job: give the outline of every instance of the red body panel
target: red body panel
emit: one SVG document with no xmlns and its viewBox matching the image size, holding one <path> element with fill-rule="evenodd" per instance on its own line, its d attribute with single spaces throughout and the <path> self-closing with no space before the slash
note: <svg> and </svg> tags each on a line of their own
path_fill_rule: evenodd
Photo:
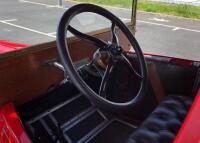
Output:
<svg viewBox="0 0 200 143">
<path fill-rule="evenodd" d="M 181 127 L 181 128 L 178 133 L 174 141 L 174 143 L 200 143 L 200 87 L 198 91 L 198 92 L 192 105 L 192 106 L 189 111 Z"/>
<path fill-rule="evenodd" d="M 0 53 L 3 53 L 18 49 L 24 48 L 30 45 L 27 44 L 17 43 L 4 40 L 0 40 Z"/>
<path fill-rule="evenodd" d="M 145 57 L 150 57 L 154 59 L 159 59 L 161 61 L 167 61 L 173 64 L 186 65 L 191 65 L 198 66 L 200 65 L 200 61 L 194 61 L 192 60 L 179 58 L 167 56 L 160 55 L 149 53 L 143 53 Z M 132 51 L 128 51 L 128 53 L 134 54 L 136 53 Z"/>
<path fill-rule="evenodd" d="M 11 103 L 7 103 L 9 104 L 6 104 L 0 108 L 0 143 L 31 143 L 31 142 L 26 133 L 15 110 L 14 105 Z"/>
</svg>

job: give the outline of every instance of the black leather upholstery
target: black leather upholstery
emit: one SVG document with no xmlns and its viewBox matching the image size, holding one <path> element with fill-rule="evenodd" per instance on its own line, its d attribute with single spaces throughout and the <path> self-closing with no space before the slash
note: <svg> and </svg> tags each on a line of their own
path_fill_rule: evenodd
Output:
<svg viewBox="0 0 200 143">
<path fill-rule="evenodd" d="M 188 109 L 192 103 L 192 97 L 173 95 L 169 95 L 168 97 L 163 100 L 160 104 L 150 115 L 142 124 L 142 125 L 138 127 L 128 140 L 127 143 L 172 143 L 173 140 L 176 135 L 176 134 L 179 129 Z"/>
</svg>

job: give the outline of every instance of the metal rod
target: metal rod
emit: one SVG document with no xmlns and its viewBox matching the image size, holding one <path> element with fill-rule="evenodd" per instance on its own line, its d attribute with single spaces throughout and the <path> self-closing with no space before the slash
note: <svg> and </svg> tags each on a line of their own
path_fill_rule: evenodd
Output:
<svg viewBox="0 0 200 143">
<path fill-rule="evenodd" d="M 58 0 L 58 6 L 62 7 L 63 3 L 63 0 Z"/>
</svg>

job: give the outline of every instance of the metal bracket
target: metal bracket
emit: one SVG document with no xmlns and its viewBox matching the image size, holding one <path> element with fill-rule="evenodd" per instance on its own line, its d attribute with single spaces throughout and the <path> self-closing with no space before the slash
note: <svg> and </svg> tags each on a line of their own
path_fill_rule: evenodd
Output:
<svg viewBox="0 0 200 143">
<path fill-rule="evenodd" d="M 57 58 L 56 59 L 52 59 L 45 62 L 44 65 L 52 66 L 62 71 L 63 71 L 64 77 L 64 79 L 67 79 L 67 72 L 64 67 L 59 61 Z"/>
</svg>

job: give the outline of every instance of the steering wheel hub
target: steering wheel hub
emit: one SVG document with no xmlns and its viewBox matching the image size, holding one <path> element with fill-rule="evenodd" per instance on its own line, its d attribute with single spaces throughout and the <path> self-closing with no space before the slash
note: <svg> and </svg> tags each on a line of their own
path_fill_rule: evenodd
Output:
<svg viewBox="0 0 200 143">
<path fill-rule="evenodd" d="M 114 57 L 119 56 L 121 55 L 123 51 L 122 47 L 115 44 L 110 44 L 108 47 L 109 54 Z"/>
</svg>

